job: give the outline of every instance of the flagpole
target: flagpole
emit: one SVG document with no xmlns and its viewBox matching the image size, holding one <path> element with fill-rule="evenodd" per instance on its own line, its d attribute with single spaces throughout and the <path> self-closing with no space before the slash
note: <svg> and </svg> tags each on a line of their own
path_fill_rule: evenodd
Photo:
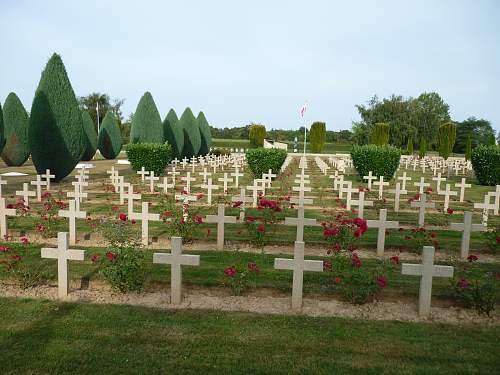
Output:
<svg viewBox="0 0 500 375">
<path fill-rule="evenodd" d="M 307 130 L 305 120 L 303 121 L 304 125 L 304 157 L 306 154 L 306 146 L 307 134 Z"/>
<path fill-rule="evenodd" d="M 99 106 L 97 101 L 96 106 L 97 122 L 97 132 L 99 135 L 100 128 L 99 111 Z"/>
</svg>

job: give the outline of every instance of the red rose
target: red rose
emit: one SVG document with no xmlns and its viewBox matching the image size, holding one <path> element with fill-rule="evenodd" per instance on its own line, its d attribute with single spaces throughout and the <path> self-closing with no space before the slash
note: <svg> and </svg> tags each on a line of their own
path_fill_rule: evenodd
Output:
<svg viewBox="0 0 500 375">
<path fill-rule="evenodd" d="M 387 284 L 387 281 L 385 277 L 383 276 L 378 276 L 376 280 L 378 284 L 381 288 L 385 288 Z"/>
<path fill-rule="evenodd" d="M 454 211 L 453 209 L 449 208 L 447 210 L 447 214 L 450 215 L 452 215 Z"/>
<path fill-rule="evenodd" d="M 195 215 L 194 218 L 195 223 L 200 224 L 204 223 L 203 222 L 203 218 L 201 216 L 197 215 Z"/>
<path fill-rule="evenodd" d="M 106 254 L 107 259 L 111 261 L 114 261 L 116 258 L 116 254 L 110 251 L 109 250 Z"/>
<path fill-rule="evenodd" d="M 224 271 L 225 274 L 229 277 L 234 277 L 236 275 L 237 271 L 235 267 L 233 266 L 229 267 L 227 267 Z"/>
<path fill-rule="evenodd" d="M 119 215 L 119 219 L 122 221 L 126 221 L 127 219 L 127 214 L 123 213 L 120 213 Z"/>
<path fill-rule="evenodd" d="M 4 245 L 0 246 L 0 252 L 6 252 L 10 250 L 11 249 L 7 246 L 2 246 Z"/>
<path fill-rule="evenodd" d="M 264 224 L 260 224 L 257 229 L 258 232 L 263 233 L 265 232 L 265 228 Z"/>
<path fill-rule="evenodd" d="M 91 259 L 91 262 L 95 264 L 100 258 L 100 256 L 98 255 L 92 255 L 90 259 Z"/>
<path fill-rule="evenodd" d="M 395 264 L 399 264 L 399 256 L 392 256 L 391 258 L 390 256 L 390 261 Z"/>
<path fill-rule="evenodd" d="M 463 288 L 467 288 L 469 286 L 469 282 L 465 279 L 466 278 L 460 277 L 457 283 L 459 287 Z"/>
<path fill-rule="evenodd" d="M 469 255 L 467 258 L 467 259 L 469 262 L 473 262 L 478 260 L 478 257 L 475 255 Z"/>
<path fill-rule="evenodd" d="M 326 271 L 330 271 L 331 273 L 332 269 L 332 265 L 331 261 L 326 260 L 326 261 L 323 262 L 323 270 Z"/>
<path fill-rule="evenodd" d="M 249 262 L 247 266 L 248 270 L 256 272 L 259 272 L 259 269 L 256 263 L 252 261 L 250 262 Z"/>
<path fill-rule="evenodd" d="M 335 283 L 338 284 L 342 282 L 342 279 L 340 277 L 336 277 L 334 280 Z"/>
</svg>

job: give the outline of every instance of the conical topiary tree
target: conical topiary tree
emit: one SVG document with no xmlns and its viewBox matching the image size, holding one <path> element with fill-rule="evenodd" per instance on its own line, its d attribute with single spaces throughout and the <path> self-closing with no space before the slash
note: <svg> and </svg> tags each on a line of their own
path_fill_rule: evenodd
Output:
<svg viewBox="0 0 500 375">
<path fill-rule="evenodd" d="M 108 111 L 105 116 L 101 125 L 98 137 L 98 148 L 103 157 L 107 159 L 115 159 L 119 154 L 121 150 L 122 145 L 122 141 L 120 129 L 112 112 Z"/>
<path fill-rule="evenodd" d="M 87 111 L 82 111 L 82 117 L 83 125 L 86 136 L 86 146 L 85 151 L 82 157 L 82 161 L 91 161 L 96 152 L 97 148 L 97 133 L 92 119 L 90 115 Z"/>
<path fill-rule="evenodd" d="M 197 117 L 197 123 L 199 127 L 201 138 L 201 144 L 200 148 L 199 155 L 206 155 L 209 153 L 212 142 L 211 133 L 209 125 L 203 112 L 200 111 Z"/>
<path fill-rule="evenodd" d="M 3 112 L 4 130 L 5 146 L 2 151 L 1 157 L 8 166 L 21 166 L 28 158 L 30 153 L 28 136 L 29 118 L 27 113 L 23 105 L 16 94 L 11 92 L 7 97 L 4 106 Z"/>
<path fill-rule="evenodd" d="M 57 182 L 69 174 L 80 160 L 85 150 L 85 134 L 81 115 L 76 98 L 62 61 L 59 55 L 53 54 L 42 73 L 38 87 L 36 91 L 31 110 L 28 135 L 33 164 L 39 174 L 49 169 L 55 176 Z"/>
<path fill-rule="evenodd" d="M 201 145 L 201 137 L 197 122 L 190 108 L 188 106 L 183 113 L 179 121 L 179 125 L 182 126 L 184 133 L 184 145 L 182 155 L 182 157 L 190 158 L 198 155 Z"/>
<path fill-rule="evenodd" d="M 0 152 L 1 152 L 5 144 L 4 130 L 3 117 L 3 113 L 1 103 L 0 104 Z"/>
<path fill-rule="evenodd" d="M 174 109 L 170 109 L 163 123 L 165 139 L 172 147 L 172 158 L 180 159 L 184 145 L 184 132 L 181 124 L 179 124 L 179 120 L 176 113 Z"/>
<path fill-rule="evenodd" d="M 164 130 L 161 118 L 151 93 L 147 92 L 141 97 L 133 117 L 131 126 L 130 139 L 130 143 L 164 143 Z"/>
</svg>

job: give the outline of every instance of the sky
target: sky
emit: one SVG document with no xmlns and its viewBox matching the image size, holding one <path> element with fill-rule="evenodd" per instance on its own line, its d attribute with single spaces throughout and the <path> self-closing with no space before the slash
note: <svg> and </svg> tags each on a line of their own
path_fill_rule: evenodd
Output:
<svg viewBox="0 0 500 375">
<path fill-rule="evenodd" d="M 394 93 L 408 97 L 436 90 L 449 105 L 452 119 L 459 122 L 471 116 L 488 119 L 496 130 L 500 132 L 500 0 L 367 1 L 271 1 L 205 1 L 116 1 L 96 0 L 72 1 L 0 0 L 0 100 L 3 104 L 9 92 L 16 92 L 29 112 L 42 69 L 54 51 L 61 55 L 76 95 L 81 96 L 94 92 L 108 93 L 111 97 L 125 99 L 123 114 L 133 113 L 142 94 L 150 90 L 163 119 L 171 107 L 180 115 L 188 105 L 196 113 L 202 109 L 211 125 L 217 127 L 243 126 L 253 122 L 263 123 L 268 128 L 294 129 L 314 121 L 325 121 L 329 130 L 351 129 L 352 121 L 360 120 L 355 104 L 365 104 L 372 96 L 387 97 Z M 299 117 L 299 109 L 308 100 L 309 106 L 305 118 Z"/>
</svg>

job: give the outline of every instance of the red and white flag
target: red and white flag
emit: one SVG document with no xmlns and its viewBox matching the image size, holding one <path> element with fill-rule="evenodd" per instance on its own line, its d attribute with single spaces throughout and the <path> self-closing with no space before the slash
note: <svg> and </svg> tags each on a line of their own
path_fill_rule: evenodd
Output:
<svg viewBox="0 0 500 375">
<path fill-rule="evenodd" d="M 308 102 L 307 102 L 301 107 L 300 112 L 300 116 L 303 118 L 308 107 Z"/>
</svg>

